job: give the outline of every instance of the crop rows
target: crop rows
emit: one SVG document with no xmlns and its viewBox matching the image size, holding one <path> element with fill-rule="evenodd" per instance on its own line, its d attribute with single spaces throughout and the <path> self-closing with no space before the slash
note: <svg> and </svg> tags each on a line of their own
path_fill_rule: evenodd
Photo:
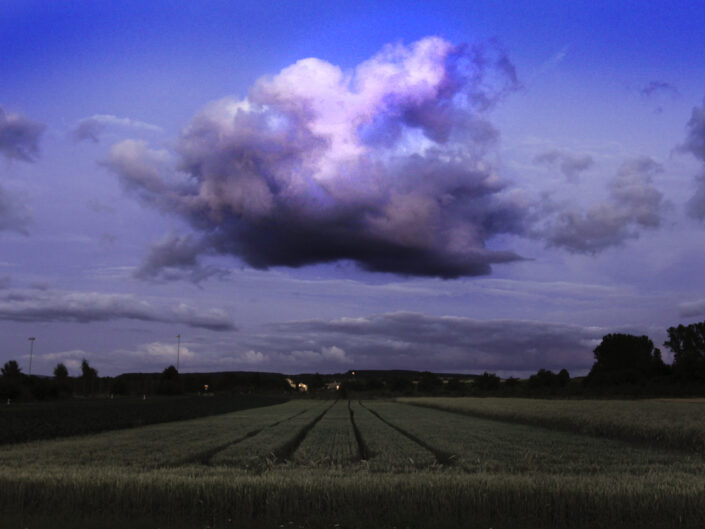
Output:
<svg viewBox="0 0 705 529">
<path fill-rule="evenodd" d="M 302 465 L 344 465 L 359 460 L 359 450 L 348 407 L 347 401 L 339 400 L 335 404 L 315 426 L 304 439 L 293 455 L 293 460 Z"/>
<path fill-rule="evenodd" d="M 686 455 L 634 446 L 622 441 L 600 438 L 532 427 L 527 425 L 506 423 L 433 409 L 417 407 L 388 402 L 370 402 L 366 404 L 370 409 L 390 418 L 390 422 L 412 436 L 446 454 L 451 454 L 457 464 L 469 472 L 536 472 L 582 474 L 629 472 L 635 474 L 667 469 L 688 472 L 702 472 L 705 468 L 705 463 L 698 455 Z"/>
<path fill-rule="evenodd" d="M 286 401 L 282 397 L 246 395 L 232 396 L 224 393 L 207 399 L 194 396 L 150 397 L 146 399 L 126 397 L 111 399 L 75 399 L 62 401 L 31 403 L 25 403 L 6 405 L 4 401 L 0 407 L 0 444 L 23 442 L 41 439 L 54 439 L 59 437 L 79 435 L 173 421 L 178 421 L 233 412 L 263 406 L 269 406 Z"/>
<path fill-rule="evenodd" d="M 620 441 L 493 420 L 395 402 L 373 401 L 355 402 L 302 400 L 224 415 L 72 438 L 1 447 L 0 452 L 0 527 L 6 515 L 22 515 L 21 526 L 36 529 L 24 515 L 59 515 L 72 520 L 91 514 L 82 528 L 102 526 L 92 513 L 104 512 L 106 516 L 144 517 L 165 520 L 175 529 L 224 524 L 228 519 L 255 528 L 297 524 L 309 527 L 402 527 L 598 527 L 705 527 L 705 462 L 699 454 L 657 450 Z M 135 526 L 127 519 L 121 526 Z"/>
<path fill-rule="evenodd" d="M 403 471 L 432 467 L 437 463 L 436 459 L 433 453 L 386 424 L 380 418 L 376 416 L 367 408 L 359 403 L 353 402 L 352 407 L 356 423 L 369 453 L 369 466 L 371 470 L 380 472 Z"/>
<path fill-rule="evenodd" d="M 208 453 L 224 449 L 231 444 L 239 442 L 269 425 L 304 412 L 312 406 L 309 401 L 291 401 L 283 404 L 188 421 L 167 423 L 85 436 L 7 446 L 0 450 L 0 465 L 6 467 L 32 468 L 90 466 L 115 466 L 138 469 L 171 466 L 201 461 Z"/>
<path fill-rule="evenodd" d="M 277 423 L 264 428 L 255 435 L 229 446 L 216 454 L 209 460 L 212 465 L 225 465 L 245 468 L 258 467 L 265 461 L 271 463 L 288 458 L 298 435 L 306 433 L 311 424 L 324 414 L 330 404 L 323 402 L 311 403 L 311 401 L 306 401 L 307 408 L 288 420 Z"/>
<path fill-rule="evenodd" d="M 398 401 L 492 419 L 540 426 L 567 431 L 624 440 L 657 447 L 678 449 L 692 452 L 705 453 L 705 423 L 702 419 L 705 414 L 705 399 L 695 399 L 691 401 L 668 399 L 630 400 L 564 400 L 501 398 L 402 398 Z"/>
</svg>

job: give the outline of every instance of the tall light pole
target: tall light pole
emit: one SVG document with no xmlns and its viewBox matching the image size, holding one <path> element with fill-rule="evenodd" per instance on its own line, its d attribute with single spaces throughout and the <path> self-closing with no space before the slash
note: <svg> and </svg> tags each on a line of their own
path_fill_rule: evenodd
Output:
<svg viewBox="0 0 705 529">
<path fill-rule="evenodd" d="M 29 371 L 29 376 L 31 376 L 32 370 L 32 366 L 33 348 L 34 342 L 36 338 L 34 337 L 29 337 L 28 340 L 30 343 L 30 350 Z"/>
<path fill-rule="evenodd" d="M 177 373 L 179 369 L 180 349 L 180 338 L 181 338 L 180 334 L 178 334 L 176 335 L 177 339 L 177 360 L 176 367 Z"/>
</svg>

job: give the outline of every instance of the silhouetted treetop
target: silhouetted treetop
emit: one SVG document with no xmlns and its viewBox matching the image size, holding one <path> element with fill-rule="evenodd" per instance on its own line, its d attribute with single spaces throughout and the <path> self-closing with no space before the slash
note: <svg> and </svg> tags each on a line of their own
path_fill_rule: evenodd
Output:
<svg viewBox="0 0 705 529">
<path fill-rule="evenodd" d="M 682 376 L 690 378 L 695 377 L 701 378 L 705 376 L 705 322 L 691 324 L 686 326 L 680 325 L 668 328 L 668 340 L 663 344 L 672 350 L 674 354 L 674 359 L 673 366 L 675 371 Z"/>
<path fill-rule="evenodd" d="M 4 378 L 5 377 L 9 379 L 19 378 L 21 375 L 21 370 L 18 364 L 15 360 L 10 360 L 4 364 L 4 366 L 0 370 L 0 372 Z"/>
<path fill-rule="evenodd" d="M 68 371 L 66 367 L 63 363 L 58 363 L 53 372 L 55 378 L 61 380 L 65 380 L 68 376 Z"/>
</svg>

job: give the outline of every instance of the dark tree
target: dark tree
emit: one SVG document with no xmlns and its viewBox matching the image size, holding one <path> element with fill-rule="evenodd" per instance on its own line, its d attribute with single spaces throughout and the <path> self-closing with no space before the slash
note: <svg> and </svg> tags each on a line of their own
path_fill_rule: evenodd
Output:
<svg viewBox="0 0 705 529">
<path fill-rule="evenodd" d="M 21 370 L 18 364 L 15 360 L 10 360 L 4 364 L 4 365 L 0 370 L 2 376 L 8 379 L 16 379 L 20 378 L 21 374 Z"/>
<path fill-rule="evenodd" d="M 66 367 L 63 363 L 59 363 L 55 368 L 53 372 L 55 378 L 62 381 L 67 379 L 68 377 L 68 371 Z"/>
<path fill-rule="evenodd" d="M 617 333 L 604 336 L 601 343 L 594 350 L 595 362 L 587 378 L 590 383 L 605 384 L 634 383 L 639 382 L 649 377 L 660 374 L 664 371 L 665 366 L 661 358 L 661 353 L 647 336 L 638 336 Z"/>
<path fill-rule="evenodd" d="M 85 379 L 93 379 L 97 378 L 98 373 L 95 369 L 90 366 L 87 360 L 83 359 L 81 365 L 81 370 L 82 374 L 81 377 Z"/>
<path fill-rule="evenodd" d="M 179 374 L 177 369 L 172 365 L 171 365 L 164 369 L 164 370 L 161 375 L 161 379 L 165 381 L 171 381 L 177 379 L 178 379 Z"/>
<path fill-rule="evenodd" d="M 157 393 L 171 395 L 182 393 L 178 370 L 172 365 L 171 365 L 165 368 L 160 377 L 160 381 L 157 389 Z"/>
<path fill-rule="evenodd" d="M 554 374 L 552 371 L 544 369 L 540 369 L 537 373 L 529 377 L 528 384 L 530 388 L 559 388 L 564 387 L 570 382 L 570 375 L 566 369 L 562 369 L 558 374 Z"/>
<path fill-rule="evenodd" d="M 81 378 L 83 381 L 83 390 L 86 395 L 92 394 L 95 390 L 95 381 L 97 378 L 98 374 L 96 370 L 90 366 L 87 360 L 83 359 L 81 365 Z"/>
<path fill-rule="evenodd" d="M 499 389 L 500 385 L 500 377 L 495 374 L 484 372 L 483 374 L 476 378 L 473 383 L 473 387 L 477 389 L 485 391 L 488 390 L 494 390 Z"/>
<path fill-rule="evenodd" d="M 673 369 L 679 375 L 688 378 L 705 378 L 705 322 L 691 324 L 686 326 L 680 325 L 668 328 L 668 340 L 663 344 L 672 350 L 674 354 Z"/>
<path fill-rule="evenodd" d="M 505 387 L 508 388 L 513 389 L 519 386 L 520 382 L 519 378 L 513 377 L 508 377 L 504 382 Z"/>
</svg>

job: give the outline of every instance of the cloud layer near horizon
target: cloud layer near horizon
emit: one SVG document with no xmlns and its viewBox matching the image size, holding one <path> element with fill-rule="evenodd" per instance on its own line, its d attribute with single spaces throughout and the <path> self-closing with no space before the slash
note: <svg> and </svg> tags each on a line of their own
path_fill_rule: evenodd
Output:
<svg viewBox="0 0 705 529">
<path fill-rule="evenodd" d="M 148 301 L 126 294 L 110 294 L 94 292 L 83 292 L 31 289 L 8 289 L 0 291 L 0 320 L 23 322 L 68 322 L 85 323 L 123 319 L 130 319 L 151 322 L 180 323 L 193 327 L 219 331 L 228 331 L 236 329 L 231 319 L 224 311 L 218 309 L 200 310 L 183 302 L 173 306 L 158 306 Z"/>
<path fill-rule="evenodd" d="M 305 371 L 315 366 L 332 372 L 348 370 L 351 366 L 358 369 L 384 369 L 391 365 L 420 370 L 479 372 L 485 371 L 530 374 L 540 367 L 556 370 L 567 367 L 572 373 L 586 372 L 592 363 L 592 351 L 606 331 L 602 328 L 523 320 L 481 320 L 463 317 L 433 316 L 409 312 L 397 312 L 356 318 L 344 318 L 333 320 L 313 320 L 267 325 L 267 332 L 250 340 L 249 358 L 258 360 L 256 366 L 281 365 L 293 370 Z"/>
<path fill-rule="evenodd" d="M 244 100 L 228 98 L 210 104 L 195 117 L 183 133 L 177 148 L 179 175 L 174 170 L 170 153 L 149 148 L 146 143 L 128 139 L 113 146 L 104 165 L 117 174 L 125 187 L 150 204 L 186 218 L 203 239 L 190 245 L 193 258 L 206 251 L 237 256 L 254 268 L 291 267 L 350 259 L 366 270 L 451 278 L 487 274 L 492 264 L 521 259 L 514 252 L 488 250 L 486 242 L 497 234 L 522 232 L 525 209 L 521 199 L 506 189 L 487 156 L 499 133 L 487 119 L 487 111 L 518 85 L 513 66 L 497 46 L 456 46 L 432 36 L 406 46 L 399 44 L 385 46 L 380 53 L 348 72 L 319 59 L 302 59 L 274 76 L 258 80 Z M 178 261 L 184 261 L 184 247 L 171 245 L 179 251 Z M 168 262 L 165 245 L 158 249 L 161 259 Z"/>
</svg>

